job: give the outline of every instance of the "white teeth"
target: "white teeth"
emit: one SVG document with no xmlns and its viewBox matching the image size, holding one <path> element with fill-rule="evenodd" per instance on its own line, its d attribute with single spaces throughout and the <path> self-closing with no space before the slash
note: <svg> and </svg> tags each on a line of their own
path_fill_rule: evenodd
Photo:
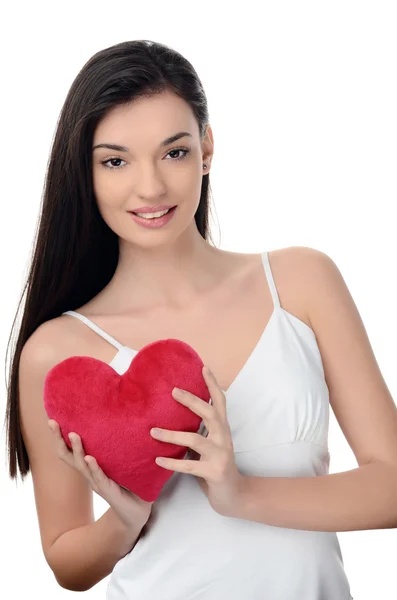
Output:
<svg viewBox="0 0 397 600">
<path fill-rule="evenodd" d="M 150 219 L 162 216 L 169 212 L 171 209 L 167 209 L 167 210 L 159 212 L 151 213 L 134 213 L 142 217 L 148 219 Z"/>
</svg>

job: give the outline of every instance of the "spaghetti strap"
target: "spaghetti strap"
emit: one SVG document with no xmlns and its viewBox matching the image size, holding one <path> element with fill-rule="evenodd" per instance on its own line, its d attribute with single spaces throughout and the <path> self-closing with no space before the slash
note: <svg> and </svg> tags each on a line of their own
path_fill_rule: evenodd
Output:
<svg viewBox="0 0 397 600">
<path fill-rule="evenodd" d="M 105 339 L 119 350 L 124 346 L 114 338 L 104 331 L 97 325 L 85 316 L 73 310 L 69 310 L 62 313 L 63 314 L 68 314 L 75 317 L 79 319 L 83 322 L 93 330 L 99 335 Z"/>
<path fill-rule="evenodd" d="M 271 269 L 267 251 L 264 251 L 261 255 L 264 268 L 267 280 L 271 295 L 273 300 L 274 308 L 280 309 L 281 307 L 277 290 Z"/>
</svg>

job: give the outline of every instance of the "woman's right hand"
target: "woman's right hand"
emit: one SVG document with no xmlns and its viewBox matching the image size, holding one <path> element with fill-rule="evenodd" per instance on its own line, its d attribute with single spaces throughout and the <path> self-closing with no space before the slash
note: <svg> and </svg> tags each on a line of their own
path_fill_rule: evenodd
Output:
<svg viewBox="0 0 397 600">
<path fill-rule="evenodd" d="M 137 521 L 146 524 L 150 516 L 153 502 L 146 502 L 138 496 L 115 482 L 115 481 L 107 477 L 96 461 L 94 457 L 85 454 L 81 439 L 79 435 L 75 433 L 69 434 L 69 438 L 72 445 L 73 450 L 69 449 L 62 436 L 59 425 L 55 420 L 51 419 L 48 423 L 53 434 L 58 456 L 67 464 L 84 475 L 93 490 L 103 498 L 115 512 L 119 518 L 128 528 L 136 526 Z"/>
</svg>

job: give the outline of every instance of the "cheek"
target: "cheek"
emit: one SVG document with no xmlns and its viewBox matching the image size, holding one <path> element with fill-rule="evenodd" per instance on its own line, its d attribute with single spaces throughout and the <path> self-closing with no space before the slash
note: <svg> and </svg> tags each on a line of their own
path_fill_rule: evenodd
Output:
<svg viewBox="0 0 397 600">
<path fill-rule="evenodd" d="M 128 195 L 130 192 L 125 182 L 119 177 L 110 177 L 105 174 L 97 175 L 93 178 L 93 188 L 99 209 L 105 213 L 109 210 L 113 210 L 125 205 L 128 199 Z"/>
<path fill-rule="evenodd" d="M 182 170 L 173 178 L 172 184 L 175 189 L 183 190 L 189 194 L 193 194 L 201 189 L 202 179 L 199 172 L 191 168 L 190 169 Z"/>
<path fill-rule="evenodd" d="M 202 184 L 202 180 L 199 173 L 191 169 L 176 174 L 167 184 L 167 195 L 170 201 L 172 200 L 186 211 L 195 213 L 200 199 L 200 195 Z"/>
</svg>

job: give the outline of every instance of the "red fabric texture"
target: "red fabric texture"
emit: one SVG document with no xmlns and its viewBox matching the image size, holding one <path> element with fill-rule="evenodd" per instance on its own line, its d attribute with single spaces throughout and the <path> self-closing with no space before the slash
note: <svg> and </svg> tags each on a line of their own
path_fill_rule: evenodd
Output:
<svg viewBox="0 0 397 600">
<path fill-rule="evenodd" d="M 44 404 L 48 417 L 58 422 L 65 442 L 71 449 L 71 444 L 67 436 L 71 431 L 80 435 L 85 453 L 94 456 L 106 475 L 148 502 L 154 501 L 174 472 L 163 468 L 155 463 L 155 457 L 160 456 L 183 459 L 189 447 L 163 442 L 150 437 L 150 428 L 156 427 L 178 431 L 197 432 L 202 420 L 196 413 L 173 398 L 172 389 L 177 387 L 188 391 L 209 403 L 210 394 L 202 374 L 203 361 L 190 345 L 175 339 L 165 339 L 148 344 L 137 353 L 126 372 L 120 375 L 108 364 L 92 357 L 82 356 L 72 356 L 55 365 L 47 374 L 44 385 Z"/>
</svg>

